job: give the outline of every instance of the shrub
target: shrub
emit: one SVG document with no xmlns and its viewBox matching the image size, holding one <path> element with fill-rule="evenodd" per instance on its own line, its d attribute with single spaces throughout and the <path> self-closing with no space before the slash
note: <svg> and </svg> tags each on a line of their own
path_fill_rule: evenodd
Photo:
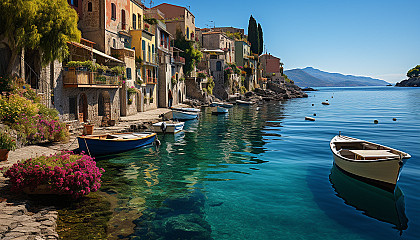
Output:
<svg viewBox="0 0 420 240">
<path fill-rule="evenodd" d="M 104 170 L 97 167 L 94 159 L 84 154 L 78 155 L 67 152 L 57 154 L 48 156 L 43 156 L 16 163 L 5 172 L 4 176 L 10 178 L 11 190 L 15 192 L 22 192 L 25 188 L 34 189 L 40 186 L 46 186 L 48 190 L 52 190 L 58 194 L 66 194 L 70 195 L 74 198 L 78 198 L 82 196 L 98 190 L 101 185 L 101 177 Z"/>
<path fill-rule="evenodd" d="M 32 116 L 37 114 L 39 110 L 37 105 L 33 103 L 33 101 L 22 96 L 15 94 L 10 94 L 8 97 L 0 95 L 0 120 L 9 123 L 13 124 L 19 119 L 22 114 L 28 116 Z"/>
<path fill-rule="evenodd" d="M 14 151 L 16 148 L 16 143 L 15 139 L 12 138 L 9 133 L 8 133 L 4 131 L 0 131 L 0 149 L 6 149 L 10 151 Z"/>
<path fill-rule="evenodd" d="M 66 127 L 64 123 L 62 123 L 57 120 L 51 119 L 46 116 L 41 115 L 29 116 L 22 114 L 18 120 L 11 127 L 15 129 L 25 137 L 27 143 L 34 144 L 39 143 L 45 141 L 55 141 L 53 142 L 62 141 L 66 141 L 68 137 L 68 132 Z"/>
</svg>

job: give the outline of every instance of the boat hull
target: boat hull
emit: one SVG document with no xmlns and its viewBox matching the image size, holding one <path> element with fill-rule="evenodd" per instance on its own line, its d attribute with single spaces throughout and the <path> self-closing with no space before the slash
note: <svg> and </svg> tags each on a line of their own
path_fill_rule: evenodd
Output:
<svg viewBox="0 0 420 240">
<path fill-rule="evenodd" d="M 166 128 L 165 133 L 177 133 L 183 130 L 184 124 L 184 123 L 180 122 L 182 123 L 166 123 Z M 159 133 L 163 133 L 163 131 L 161 127 L 162 122 L 158 122 L 160 123 L 153 124 L 153 128 L 155 132 Z"/>
<path fill-rule="evenodd" d="M 172 112 L 173 116 L 172 116 L 174 120 L 190 120 L 198 118 L 198 112 L 186 112 L 173 110 Z"/>
<path fill-rule="evenodd" d="M 247 101 L 240 100 L 236 100 L 237 105 L 240 105 L 247 106 L 255 104 L 255 102 Z"/>
<path fill-rule="evenodd" d="M 357 162 L 349 161 L 344 158 L 333 153 L 334 161 L 337 167 L 341 170 L 347 173 L 351 176 L 355 178 L 368 183 L 389 191 L 393 191 L 395 187 L 396 183 L 398 179 L 401 167 L 398 160 L 394 160 L 371 162 Z"/>
<path fill-rule="evenodd" d="M 213 107 L 212 112 L 212 114 L 218 115 L 219 114 L 226 114 L 228 113 L 228 109 L 226 109 L 222 107 L 216 106 L 217 107 Z"/>
<path fill-rule="evenodd" d="M 153 133 L 145 137 L 137 139 L 118 140 L 106 139 L 91 139 L 87 137 L 78 137 L 79 150 L 91 155 L 92 156 L 99 156 L 106 155 L 128 151 L 137 148 L 149 145 L 155 142 L 156 137 L 156 133 Z"/>
</svg>

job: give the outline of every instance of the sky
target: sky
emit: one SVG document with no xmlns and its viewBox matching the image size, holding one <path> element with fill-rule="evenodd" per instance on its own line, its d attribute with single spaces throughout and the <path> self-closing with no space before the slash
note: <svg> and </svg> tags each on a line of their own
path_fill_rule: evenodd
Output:
<svg viewBox="0 0 420 240">
<path fill-rule="evenodd" d="M 202 28 L 214 26 L 218 27 L 229 26 L 244 28 L 247 33 L 249 17 L 252 15 L 262 26 L 266 51 L 280 58 L 286 69 L 304 68 L 310 66 L 324 71 L 377 78 L 393 83 L 406 79 L 406 74 L 408 70 L 420 64 L 420 0 L 354 0 L 350 1 L 332 0 L 272 0 L 268 1 L 248 0 L 214 0 L 210 1 L 196 0 L 175 0 L 161 1 L 155 0 L 152 7 L 164 2 L 189 8 L 196 18 L 196 27 Z M 145 0 L 146 6 L 150 6 L 150 0 Z"/>
</svg>

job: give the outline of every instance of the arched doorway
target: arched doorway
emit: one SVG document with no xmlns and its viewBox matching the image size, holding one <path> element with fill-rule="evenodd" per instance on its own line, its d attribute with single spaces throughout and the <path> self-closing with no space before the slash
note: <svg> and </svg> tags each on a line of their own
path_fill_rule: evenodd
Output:
<svg viewBox="0 0 420 240">
<path fill-rule="evenodd" d="M 183 102 L 181 90 L 179 90 L 178 95 L 178 103 L 182 103 Z"/>
<path fill-rule="evenodd" d="M 79 97 L 79 121 L 82 122 L 87 122 L 88 120 L 88 108 L 87 97 L 85 93 L 81 93 Z"/>
<path fill-rule="evenodd" d="M 108 91 L 101 91 L 98 98 L 98 114 L 99 116 L 103 116 L 106 119 L 111 119 L 111 108 L 110 95 Z"/>
</svg>

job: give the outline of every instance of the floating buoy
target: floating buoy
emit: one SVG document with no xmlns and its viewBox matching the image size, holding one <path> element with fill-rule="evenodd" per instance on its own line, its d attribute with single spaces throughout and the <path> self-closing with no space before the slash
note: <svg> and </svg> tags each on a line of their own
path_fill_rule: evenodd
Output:
<svg viewBox="0 0 420 240">
<path fill-rule="evenodd" d="M 314 106 L 314 104 L 311 105 Z"/>
<path fill-rule="evenodd" d="M 330 97 L 333 98 L 333 97 L 334 96 Z"/>
<path fill-rule="evenodd" d="M 326 101 L 328 102 L 328 98 Z"/>
<path fill-rule="evenodd" d="M 311 121 L 315 121 L 315 118 L 309 117 L 305 117 L 305 120 Z"/>
<path fill-rule="evenodd" d="M 393 121 L 397 121 L 397 119 L 395 118 L 393 118 Z"/>
<path fill-rule="evenodd" d="M 380 122 L 378 120 L 374 120 L 374 124 L 378 124 Z"/>
<path fill-rule="evenodd" d="M 313 116 L 316 116 L 316 113 L 314 113 Z"/>
<path fill-rule="evenodd" d="M 323 105 L 331 105 L 327 102 L 322 102 Z"/>
</svg>

